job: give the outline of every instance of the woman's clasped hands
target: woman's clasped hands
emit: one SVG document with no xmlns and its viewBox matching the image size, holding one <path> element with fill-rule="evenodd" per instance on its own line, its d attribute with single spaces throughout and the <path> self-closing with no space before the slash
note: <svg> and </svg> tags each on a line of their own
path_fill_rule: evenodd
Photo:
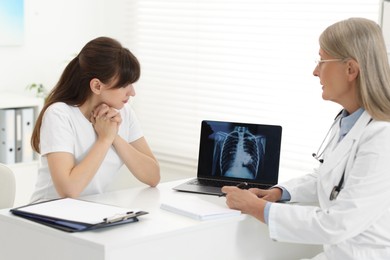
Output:
<svg viewBox="0 0 390 260">
<path fill-rule="evenodd" d="M 99 138 L 105 139 L 112 143 L 116 136 L 118 132 L 119 126 L 121 124 L 122 120 L 120 112 L 114 108 L 107 105 L 103 103 L 96 107 L 91 113 L 90 120 Z"/>
</svg>

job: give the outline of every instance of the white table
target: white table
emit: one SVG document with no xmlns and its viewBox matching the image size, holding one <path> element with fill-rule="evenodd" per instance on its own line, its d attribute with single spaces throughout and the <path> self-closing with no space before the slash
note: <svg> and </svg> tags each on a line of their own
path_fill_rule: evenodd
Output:
<svg viewBox="0 0 390 260">
<path fill-rule="evenodd" d="M 268 236 L 268 227 L 250 216 L 244 215 L 215 220 L 199 221 L 160 209 L 161 200 L 169 196 L 180 196 L 184 198 L 192 196 L 200 196 L 204 199 L 225 206 L 225 198 L 214 196 L 175 192 L 171 188 L 182 181 L 177 181 L 160 184 L 157 188 L 139 187 L 86 197 L 87 200 L 130 208 L 138 208 L 151 213 L 140 217 L 140 222 L 80 233 L 67 233 L 14 216 L 6 209 L 0 211 L 0 259 L 55 259 L 90 260 L 109 259 L 203 259 L 235 259 L 264 259 L 268 260 L 277 259 L 296 259 L 313 256 L 322 250 L 320 246 L 315 246 L 274 242 Z"/>
</svg>

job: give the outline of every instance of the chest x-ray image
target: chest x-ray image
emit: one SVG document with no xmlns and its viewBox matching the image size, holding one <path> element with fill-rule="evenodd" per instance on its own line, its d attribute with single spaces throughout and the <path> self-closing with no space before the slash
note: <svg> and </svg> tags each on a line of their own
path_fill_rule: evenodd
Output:
<svg viewBox="0 0 390 260">
<path fill-rule="evenodd" d="M 239 126 L 235 126 L 232 132 L 219 131 L 215 133 L 214 140 L 213 165 L 212 175 L 228 177 L 251 179 L 256 179 L 262 168 L 265 152 L 266 138 L 261 135 L 255 135 L 251 133 L 247 127 Z"/>
</svg>

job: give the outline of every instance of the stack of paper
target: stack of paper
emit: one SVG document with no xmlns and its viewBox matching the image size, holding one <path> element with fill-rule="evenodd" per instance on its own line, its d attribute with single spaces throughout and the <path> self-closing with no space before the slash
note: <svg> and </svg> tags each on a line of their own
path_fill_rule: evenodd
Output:
<svg viewBox="0 0 390 260">
<path fill-rule="evenodd" d="M 231 209 L 221 206 L 215 204 L 204 200 L 198 197 L 179 197 L 173 196 L 161 203 L 161 208 L 168 211 L 179 214 L 199 220 L 207 220 L 228 217 L 241 215 L 241 211 Z"/>
</svg>

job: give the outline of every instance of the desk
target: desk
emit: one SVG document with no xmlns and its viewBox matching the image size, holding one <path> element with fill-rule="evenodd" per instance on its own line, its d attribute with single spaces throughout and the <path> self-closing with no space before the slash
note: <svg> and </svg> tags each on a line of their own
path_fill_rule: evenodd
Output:
<svg viewBox="0 0 390 260">
<path fill-rule="evenodd" d="M 81 233 L 67 233 L 14 216 L 6 209 L 0 211 L 0 258 L 9 260 L 16 259 L 70 259 L 74 260 L 83 259 L 99 260 L 130 259 L 167 259 L 171 260 L 180 259 L 222 259 L 226 260 L 249 259 L 264 259 L 268 260 L 277 259 L 296 259 L 313 256 L 323 249 L 319 246 L 314 246 L 274 242 L 269 238 L 267 226 L 248 215 L 244 215 L 222 219 L 206 221 L 198 221 L 160 209 L 161 200 L 165 197 L 174 195 L 183 197 L 200 196 L 204 199 L 225 206 L 225 198 L 214 196 L 175 192 L 172 187 L 183 181 L 176 181 L 159 184 L 157 188 L 139 187 L 86 197 L 83 199 L 130 208 L 138 208 L 149 212 L 150 214 L 140 217 L 140 221 L 136 223 Z"/>
</svg>

